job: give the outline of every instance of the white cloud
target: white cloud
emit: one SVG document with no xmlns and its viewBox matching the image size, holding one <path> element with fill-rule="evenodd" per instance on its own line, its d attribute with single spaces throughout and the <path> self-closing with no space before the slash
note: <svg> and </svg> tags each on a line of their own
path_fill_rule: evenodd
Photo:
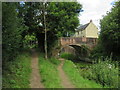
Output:
<svg viewBox="0 0 120 90">
<path fill-rule="evenodd" d="M 76 0 L 82 4 L 84 12 L 81 12 L 81 15 L 79 16 L 80 22 L 80 24 L 86 24 L 87 23 L 92 19 L 94 24 L 98 26 L 96 27 L 99 27 L 99 22 L 103 15 L 105 15 L 108 10 L 109 12 L 112 7 L 111 3 L 114 1 L 117 1 L 115 0 Z"/>
</svg>

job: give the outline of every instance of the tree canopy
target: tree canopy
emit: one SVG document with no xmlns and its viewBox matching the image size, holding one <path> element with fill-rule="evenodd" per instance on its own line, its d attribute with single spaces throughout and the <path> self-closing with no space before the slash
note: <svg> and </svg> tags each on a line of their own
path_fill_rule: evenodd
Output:
<svg viewBox="0 0 120 90">
<path fill-rule="evenodd" d="M 102 46 L 104 52 L 108 55 L 113 54 L 119 56 L 120 54 L 120 1 L 118 1 L 118 3 L 117 1 L 113 7 L 110 12 L 107 13 L 107 15 L 103 17 L 103 18 L 100 22 L 101 27 L 100 38 L 100 43 Z"/>
<path fill-rule="evenodd" d="M 21 19 L 19 18 L 17 18 L 18 12 L 17 14 L 17 9 L 16 9 L 18 4 L 16 3 L 3 3 L 2 6 L 2 40 L 3 56 L 3 61 L 6 60 L 11 60 L 16 56 L 22 45 L 22 40 L 21 33 L 26 29 L 22 26 L 21 22 Z"/>
<path fill-rule="evenodd" d="M 28 44 L 25 44 L 25 43 L 30 41 L 32 36 L 33 37 L 37 38 L 39 48 L 44 49 L 44 32 L 45 34 L 44 25 L 44 17 L 43 19 L 44 11 L 44 3 L 42 2 L 30 2 L 20 3 L 8 2 L 4 2 L 2 6 L 2 27 L 3 33 L 2 31 L 3 37 L 2 41 L 3 49 L 3 59 L 8 60 L 12 60 L 22 48 L 26 48 L 23 46 Z M 69 35 L 73 35 L 71 34 L 74 33 L 75 28 L 79 25 L 79 21 L 78 16 L 79 14 L 80 13 L 75 11 L 82 8 L 81 4 L 80 4 L 76 2 L 53 2 L 47 2 L 45 5 L 45 11 L 47 34 L 47 38 L 48 48 L 46 48 L 50 51 L 51 48 L 54 47 L 54 44 L 58 38 L 64 36 L 68 36 L 67 32 Z M 37 39 L 33 39 L 32 41 L 35 40 Z M 28 37 L 29 35 L 30 37 Z"/>
</svg>

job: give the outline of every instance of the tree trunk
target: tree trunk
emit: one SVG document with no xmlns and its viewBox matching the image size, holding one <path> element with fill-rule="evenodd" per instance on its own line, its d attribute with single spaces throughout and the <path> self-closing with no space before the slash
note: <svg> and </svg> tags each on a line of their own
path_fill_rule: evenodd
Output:
<svg viewBox="0 0 120 90">
<path fill-rule="evenodd" d="M 45 2 L 44 5 L 44 23 L 45 35 L 45 39 L 44 44 L 45 42 L 44 46 L 45 44 L 45 59 L 47 59 L 48 58 L 47 53 L 47 33 L 46 28 L 46 24 L 45 11 Z"/>
</svg>

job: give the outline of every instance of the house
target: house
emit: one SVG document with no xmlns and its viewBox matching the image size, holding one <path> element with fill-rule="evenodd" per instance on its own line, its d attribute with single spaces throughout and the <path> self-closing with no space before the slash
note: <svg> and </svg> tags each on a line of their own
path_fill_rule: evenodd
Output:
<svg viewBox="0 0 120 90">
<path fill-rule="evenodd" d="M 74 36 L 72 37 L 80 37 L 93 38 L 98 38 L 98 29 L 94 23 L 93 23 L 91 19 L 90 22 L 77 28 Z"/>
</svg>

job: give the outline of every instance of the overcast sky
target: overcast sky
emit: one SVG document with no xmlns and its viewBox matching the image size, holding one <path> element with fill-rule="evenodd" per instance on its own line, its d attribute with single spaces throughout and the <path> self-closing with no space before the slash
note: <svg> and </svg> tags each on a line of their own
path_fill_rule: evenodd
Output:
<svg viewBox="0 0 120 90">
<path fill-rule="evenodd" d="M 107 11 L 111 11 L 109 10 L 113 7 L 112 6 L 116 0 L 76 0 L 81 3 L 83 7 L 82 9 L 85 11 L 80 13 L 82 14 L 79 16 L 80 22 L 80 24 L 86 24 L 87 23 L 92 19 L 94 24 L 98 27 L 99 27 L 99 22 L 103 15 L 105 15 Z"/>
</svg>

